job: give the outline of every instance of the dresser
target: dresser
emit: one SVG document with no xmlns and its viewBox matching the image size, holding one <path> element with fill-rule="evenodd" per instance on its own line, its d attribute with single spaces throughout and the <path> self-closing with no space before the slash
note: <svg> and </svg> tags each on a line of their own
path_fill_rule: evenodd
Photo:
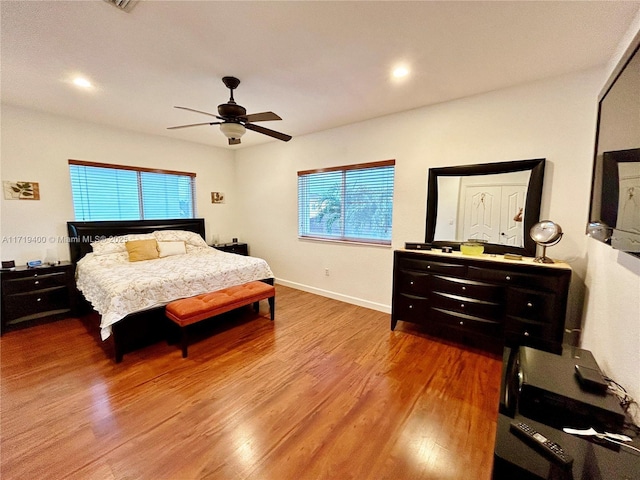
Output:
<svg viewBox="0 0 640 480">
<path fill-rule="evenodd" d="M 75 308 L 75 294 L 74 265 L 68 262 L 63 262 L 59 265 L 36 268 L 17 267 L 13 270 L 1 270 L 1 276 L 2 314 L 1 318 L 0 333 L 32 325 L 39 321 L 63 318 L 72 314 Z"/>
<path fill-rule="evenodd" d="M 535 263 L 530 257 L 519 260 L 505 260 L 502 255 L 488 255 L 470 256 L 455 252 L 396 250 L 394 254 L 393 289 L 391 327 L 393 331 L 399 321 L 409 322 L 423 326 L 428 332 L 463 342 L 468 341 L 479 347 L 494 350 L 505 345 L 525 345 L 553 352 L 561 352 L 571 268 L 565 263 L 543 264 Z"/>
</svg>

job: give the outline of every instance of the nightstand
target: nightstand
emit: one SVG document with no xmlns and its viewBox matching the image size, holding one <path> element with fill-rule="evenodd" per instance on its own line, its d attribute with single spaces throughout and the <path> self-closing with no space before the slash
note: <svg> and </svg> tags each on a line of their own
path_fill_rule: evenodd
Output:
<svg viewBox="0 0 640 480">
<path fill-rule="evenodd" d="M 239 243 L 235 243 L 215 244 L 212 247 L 219 250 L 227 252 L 241 255 L 248 256 L 248 243 Z"/>
<path fill-rule="evenodd" d="M 57 265 L 32 268 L 19 266 L 12 270 L 4 270 L 0 271 L 2 303 L 1 307 L 0 334 L 9 331 L 34 325 L 43 321 L 64 318 L 72 315 L 75 308 L 75 282 L 74 278 L 75 266 L 69 262 L 63 262 Z"/>
</svg>

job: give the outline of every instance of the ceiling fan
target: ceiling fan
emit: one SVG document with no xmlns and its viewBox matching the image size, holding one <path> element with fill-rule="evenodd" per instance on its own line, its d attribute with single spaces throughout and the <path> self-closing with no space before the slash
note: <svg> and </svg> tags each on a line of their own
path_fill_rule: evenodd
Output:
<svg viewBox="0 0 640 480">
<path fill-rule="evenodd" d="M 186 107 L 174 106 L 176 108 L 212 116 L 221 121 L 206 122 L 170 127 L 167 129 L 177 129 L 205 125 L 219 125 L 222 132 L 228 139 L 229 145 L 241 144 L 241 138 L 247 129 L 284 141 L 289 141 L 292 137 L 289 135 L 282 133 L 254 124 L 253 122 L 271 121 L 282 119 L 278 115 L 272 112 L 264 112 L 247 115 L 245 108 L 235 102 L 233 94 L 233 90 L 240 84 L 240 80 L 231 76 L 226 76 L 221 79 L 225 85 L 230 91 L 230 97 L 229 102 L 218 105 L 218 115 Z"/>
</svg>

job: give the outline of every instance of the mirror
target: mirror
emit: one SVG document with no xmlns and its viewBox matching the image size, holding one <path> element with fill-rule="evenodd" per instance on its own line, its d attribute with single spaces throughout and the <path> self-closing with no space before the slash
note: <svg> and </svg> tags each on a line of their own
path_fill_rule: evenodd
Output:
<svg viewBox="0 0 640 480">
<path fill-rule="evenodd" d="M 536 245 L 529 235 L 530 228 L 539 221 L 540 206 L 544 173 L 545 159 L 515 161 L 429 169 L 425 242 L 437 247 L 450 246 L 458 248 L 461 243 L 471 239 L 484 242 L 484 253 L 497 254 L 512 253 L 527 256 L 536 256 Z"/>
<path fill-rule="evenodd" d="M 610 244 L 614 248 L 635 253 L 640 256 L 640 52 L 640 33 L 631 45 L 607 83 L 600 97 L 598 113 L 598 124 L 593 172 L 590 212 L 587 232 L 590 236 Z M 594 226 L 601 229 L 594 231 Z"/>
</svg>

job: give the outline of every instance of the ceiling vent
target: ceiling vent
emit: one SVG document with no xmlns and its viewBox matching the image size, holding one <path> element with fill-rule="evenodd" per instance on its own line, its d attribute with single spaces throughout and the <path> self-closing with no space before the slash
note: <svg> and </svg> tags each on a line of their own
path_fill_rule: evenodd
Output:
<svg viewBox="0 0 640 480">
<path fill-rule="evenodd" d="M 127 12 L 130 12 L 133 7 L 138 3 L 138 0 L 104 0 L 108 3 L 114 6 L 120 10 Z"/>
</svg>

